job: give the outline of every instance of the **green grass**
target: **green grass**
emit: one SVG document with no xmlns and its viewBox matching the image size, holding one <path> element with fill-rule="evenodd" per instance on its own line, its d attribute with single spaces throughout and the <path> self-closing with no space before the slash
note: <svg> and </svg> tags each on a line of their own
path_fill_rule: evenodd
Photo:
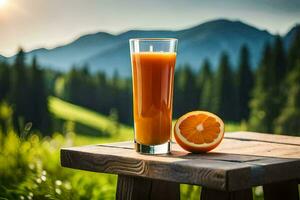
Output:
<svg viewBox="0 0 300 200">
<path fill-rule="evenodd" d="M 75 143 L 86 144 L 90 144 L 116 141 L 129 140 L 133 138 L 133 128 L 123 124 L 118 123 L 117 128 L 115 123 L 106 116 L 88 109 L 72 104 L 55 97 L 49 97 L 49 110 L 56 118 L 71 122 L 82 125 L 91 129 L 92 129 L 100 134 L 93 134 L 83 133 L 77 134 L 75 139 L 77 142 Z M 104 132 L 109 133 L 109 137 L 98 137 Z M 113 129 L 118 129 L 117 131 Z"/>
<path fill-rule="evenodd" d="M 112 122 L 105 116 L 98 113 L 82 107 L 72 104 L 55 97 L 50 97 L 49 100 L 49 106 L 50 112 L 51 112 L 56 115 L 55 116 L 59 118 L 76 122 L 83 124 L 100 131 L 104 131 L 107 127 L 112 126 L 113 126 L 113 122 Z M 120 128 L 122 132 L 128 133 L 132 131 L 131 127 L 126 126 L 121 124 Z"/>
<path fill-rule="evenodd" d="M 75 123 L 78 123 L 85 126 L 100 132 L 104 132 L 114 126 L 113 122 L 106 116 L 100 114 L 85 108 L 69 103 L 55 97 L 49 97 L 49 105 L 51 113 L 57 118 L 61 119 Z M 122 124 L 118 125 L 120 126 L 119 134 L 111 134 L 110 137 L 100 137 L 96 135 L 80 134 L 72 134 L 71 141 L 73 141 L 73 145 L 81 145 L 101 143 L 115 142 L 125 140 L 133 140 L 133 128 Z M 200 192 L 201 190 L 199 186 L 193 186 L 182 184 L 181 187 L 181 199 L 199 199 Z M 225 123 L 226 129 L 227 132 L 240 130 L 244 130 L 246 129 L 245 125 L 241 124 L 233 123 Z M 97 174 L 97 176 L 104 180 L 110 178 L 110 176 L 115 182 L 117 177 L 113 176 L 101 175 Z M 114 191 L 115 187 L 110 187 L 110 191 Z M 173 125 L 175 124 L 176 120 L 173 120 Z"/>
<path fill-rule="evenodd" d="M 225 122 L 225 131 L 227 132 L 242 131 L 246 131 L 247 129 L 246 123 L 243 122 L 239 124 L 240 123 Z"/>
<path fill-rule="evenodd" d="M 106 116 L 91 110 L 67 102 L 55 97 L 49 97 L 49 107 L 50 111 L 56 118 L 75 123 L 82 125 L 99 132 L 98 135 L 86 133 L 82 133 L 77 131 L 76 137 L 74 137 L 75 144 L 81 145 L 88 144 L 104 143 L 111 142 L 115 142 L 129 140 L 133 140 L 133 127 L 128 126 L 123 124 L 119 124 L 119 129 L 118 134 L 112 134 L 108 137 L 100 137 L 102 132 L 114 132 L 109 129 L 114 129 L 114 123 Z M 240 124 L 227 122 L 229 123 L 225 123 L 225 128 L 227 132 L 242 130 L 246 130 L 246 126 L 242 123 Z M 176 120 L 173 120 L 173 125 L 175 124 Z"/>
<path fill-rule="evenodd" d="M 59 149 L 68 146 L 86 145 L 90 144 L 114 142 L 128 140 L 133 140 L 133 128 L 122 124 L 117 125 L 110 118 L 90 110 L 64 101 L 54 97 L 49 97 L 49 103 L 50 111 L 54 117 L 64 121 L 67 127 L 67 131 L 62 134 L 57 132 L 51 137 L 47 137 L 41 138 L 34 134 L 30 134 L 26 140 L 22 140 L 12 131 L 5 133 L 0 133 L 0 163 L 6 163 L 0 166 L 0 198 L 9 199 L 74 199 L 106 199 L 110 200 L 115 199 L 116 183 L 117 177 L 113 175 L 96 173 L 70 169 L 61 167 L 59 157 Z M 180 189 L 181 191 L 181 199 L 199 199 L 201 187 L 182 184 Z M 79 124 L 95 131 L 100 134 L 87 135 L 87 133 L 79 134 L 76 130 L 74 124 Z M 8 119 L 11 114 L 7 105 L 0 105 L 0 119 Z M 244 130 L 245 126 L 237 124 L 226 123 L 226 131 Z M 101 135 L 102 132 L 110 133 L 105 136 Z M 42 180 L 44 176 L 48 179 Z M 120 130 L 116 131 L 117 127 Z"/>
</svg>

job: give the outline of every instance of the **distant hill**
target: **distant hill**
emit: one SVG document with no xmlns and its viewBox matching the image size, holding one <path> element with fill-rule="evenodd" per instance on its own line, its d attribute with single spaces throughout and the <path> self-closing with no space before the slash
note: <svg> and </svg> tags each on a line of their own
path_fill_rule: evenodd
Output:
<svg viewBox="0 0 300 200">
<path fill-rule="evenodd" d="M 6 59 L 7 58 L 1 55 L 0 56 L 0 61 L 2 61 Z"/>
<path fill-rule="evenodd" d="M 239 50 L 242 44 L 247 44 L 250 50 L 252 66 L 256 66 L 260 58 L 262 48 L 267 41 L 271 41 L 274 36 L 266 31 L 258 29 L 239 21 L 232 21 L 221 19 L 207 22 L 191 28 L 177 31 L 155 30 L 151 31 L 139 30 L 132 30 L 116 35 L 103 32 L 85 35 L 68 44 L 51 49 L 36 49 L 27 53 L 27 61 L 31 60 L 33 56 L 37 56 L 39 61 L 43 66 L 63 71 L 67 71 L 74 65 L 79 65 L 88 64 L 92 72 L 100 70 L 105 72 L 111 75 L 114 71 L 118 71 L 120 75 L 127 76 L 131 75 L 128 39 L 132 38 L 143 37 L 175 37 L 179 39 L 179 46 L 178 51 L 177 66 L 188 63 L 196 70 L 198 70 L 204 58 L 209 58 L 214 67 L 217 65 L 221 51 L 226 51 L 230 54 L 231 63 L 235 66 L 237 62 Z M 288 44 L 292 37 L 288 33 L 285 40 Z M 9 59 L 12 60 L 14 56 Z"/>
<path fill-rule="evenodd" d="M 111 121 L 108 116 L 103 115 L 95 112 L 86 108 L 75 105 L 52 96 L 50 96 L 48 100 L 49 100 L 49 109 L 51 113 L 55 118 L 60 119 L 67 121 L 71 121 L 75 123 L 75 128 L 78 133 L 99 136 L 110 133 L 111 134 L 113 130 L 111 129 L 115 128 L 114 122 Z M 132 128 L 126 125 L 120 123 L 119 125 L 120 131 L 120 135 L 109 135 L 115 138 L 119 138 L 124 140 L 129 138 L 132 134 Z"/>
<path fill-rule="evenodd" d="M 296 35 L 297 32 L 300 32 L 300 24 L 298 24 L 292 28 L 285 36 L 284 39 L 285 47 L 288 48 L 294 39 Z"/>
</svg>

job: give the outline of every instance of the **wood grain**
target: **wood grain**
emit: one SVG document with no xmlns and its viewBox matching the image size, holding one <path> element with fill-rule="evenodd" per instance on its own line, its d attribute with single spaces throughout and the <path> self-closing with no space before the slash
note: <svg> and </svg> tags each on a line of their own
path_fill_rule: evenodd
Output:
<svg viewBox="0 0 300 200">
<path fill-rule="evenodd" d="M 207 186 L 208 187 L 219 189 L 226 190 L 228 186 L 226 181 L 229 170 L 233 175 L 237 173 L 248 175 L 248 166 L 246 166 L 241 163 L 234 163 L 222 161 L 199 159 L 186 159 L 169 156 L 163 156 L 159 157 L 155 156 L 146 156 L 138 154 L 132 150 L 124 149 L 112 149 L 108 147 L 94 146 L 94 149 L 91 146 L 86 149 L 79 148 L 78 150 L 73 149 L 61 149 L 61 162 L 62 166 L 78 169 L 99 172 L 145 177 L 169 181 Z M 98 150 L 98 154 L 94 152 Z"/>
<path fill-rule="evenodd" d="M 258 156 L 274 157 L 279 158 L 292 158 L 299 159 L 300 157 L 300 146 L 287 144 L 272 143 L 260 141 L 249 141 L 233 139 L 224 139 L 220 145 L 215 149 L 212 152 L 226 153 L 233 154 L 247 155 Z"/>
<path fill-rule="evenodd" d="M 258 141 L 271 143 L 286 144 L 295 145 L 300 146 L 300 137 L 290 136 L 283 135 L 279 135 L 263 133 L 248 132 L 244 131 L 239 131 L 241 132 L 229 132 L 225 133 L 225 138 L 230 139 L 235 139 L 247 141 Z"/>
<path fill-rule="evenodd" d="M 173 150 L 171 154 L 158 156 L 144 155 L 139 154 L 134 151 L 132 142 L 123 142 L 121 143 L 64 148 L 61 151 L 61 162 L 62 166 L 78 169 L 106 173 L 110 173 L 122 175 L 137 176 L 145 178 L 149 178 L 181 183 L 200 185 L 212 189 L 227 191 L 235 191 L 249 188 L 253 186 L 266 184 L 293 179 L 300 179 L 300 164 L 299 147 L 295 145 L 242 140 L 234 139 L 224 139 L 220 146 L 212 152 L 204 154 L 191 154 L 181 149 L 177 144 L 173 144 Z"/>
<path fill-rule="evenodd" d="M 246 155 L 253 156 L 263 156 L 281 158 L 289 158 L 300 159 L 300 137 L 285 136 L 266 134 L 261 134 L 249 132 L 234 132 L 230 133 L 226 133 L 225 139 L 221 143 L 217 148 L 212 151 L 213 152 L 218 153 L 238 155 L 240 154 L 244 156 Z M 133 145 L 132 142 L 124 142 L 120 143 L 105 144 L 105 146 L 125 148 L 129 149 L 133 149 Z M 182 154 L 189 154 L 185 151 L 175 143 L 173 143 L 172 148 L 173 152 L 178 152 Z M 271 139 L 273 135 L 276 139 Z M 260 136 L 263 140 L 259 141 Z M 299 140 L 299 145 L 297 144 Z"/>
</svg>

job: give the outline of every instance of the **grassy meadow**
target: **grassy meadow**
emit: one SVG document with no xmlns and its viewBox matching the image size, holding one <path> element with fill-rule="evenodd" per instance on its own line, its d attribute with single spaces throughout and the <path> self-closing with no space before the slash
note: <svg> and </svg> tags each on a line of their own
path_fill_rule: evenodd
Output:
<svg viewBox="0 0 300 200">
<path fill-rule="evenodd" d="M 54 97 L 50 97 L 49 102 L 50 112 L 58 120 L 63 120 L 65 127 L 63 133 L 57 132 L 51 137 L 42 137 L 30 132 L 23 138 L 18 137 L 12 129 L 0 133 L 0 163 L 7 163 L 4 165 L 0 165 L 0 187 L 1 199 L 93 199 L 114 199 L 117 179 L 115 175 L 102 174 L 64 168 L 60 167 L 59 153 L 59 149 L 63 147 L 129 140 L 133 140 L 133 129 L 131 127 L 115 122 L 108 117 L 84 108 L 66 102 Z M 201 187 L 185 185 L 181 185 L 181 199 L 199 199 Z M 10 108 L 3 103 L 0 107 L 0 117 L 9 123 L 10 119 Z M 243 126 L 236 124 L 226 124 L 227 131 L 242 130 Z M 85 127 L 88 132 L 77 133 L 75 129 L 78 125 Z M 99 136 L 94 134 L 99 131 Z"/>
</svg>

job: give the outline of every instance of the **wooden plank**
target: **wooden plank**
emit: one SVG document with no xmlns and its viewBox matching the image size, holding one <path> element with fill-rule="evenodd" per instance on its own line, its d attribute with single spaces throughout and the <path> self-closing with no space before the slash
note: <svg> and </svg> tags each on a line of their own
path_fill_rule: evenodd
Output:
<svg viewBox="0 0 300 200">
<path fill-rule="evenodd" d="M 134 143 L 131 141 L 125 141 L 123 142 L 117 142 L 113 143 L 101 144 L 101 146 L 113 147 L 118 148 L 133 149 L 134 149 Z"/>
<path fill-rule="evenodd" d="M 264 191 L 264 199 L 267 200 L 299 200 L 298 184 L 296 180 L 290 180 L 292 181 L 288 181 L 275 183 L 264 185 L 263 189 Z"/>
<path fill-rule="evenodd" d="M 250 177 L 248 177 L 250 167 L 241 163 L 237 163 L 222 161 L 201 159 L 185 159 L 181 157 L 163 156 L 147 156 L 139 154 L 132 150 L 97 146 L 87 146 L 89 147 L 70 148 L 61 150 L 61 162 L 62 166 L 67 167 L 97 172 L 146 177 L 156 179 L 190 184 L 201 185 L 222 190 L 228 190 L 227 179 L 227 174 L 229 171 L 233 174 L 231 175 L 240 174 L 244 175 L 245 179 L 242 179 L 236 183 L 242 181 L 246 184 Z M 241 187 L 240 183 L 237 187 Z M 231 189 L 235 189 L 232 186 Z"/>
<path fill-rule="evenodd" d="M 265 185 L 263 184 L 290 180 L 300 178 L 300 160 L 291 160 L 279 158 L 265 157 L 265 158 L 260 160 L 252 161 L 247 162 L 247 164 L 252 165 L 251 170 L 252 175 L 251 176 L 251 182 L 254 186 L 261 185 Z"/>
<path fill-rule="evenodd" d="M 225 155 L 228 156 L 228 154 L 234 154 L 237 159 L 239 155 L 243 155 L 243 158 L 251 159 L 251 157 L 245 157 L 245 155 L 252 156 L 264 156 L 281 158 L 285 158 L 300 159 L 300 146 L 294 145 L 282 144 L 276 143 L 272 143 L 257 141 L 251 141 L 231 139 L 227 139 L 225 138 L 218 147 L 211 152 L 227 154 Z M 118 148 L 124 148 L 133 149 L 134 147 L 133 142 L 127 142 L 107 144 L 103 145 L 106 146 Z M 188 153 L 180 147 L 176 143 L 172 143 L 172 151 L 173 153 L 177 152 L 185 155 Z"/>
<path fill-rule="evenodd" d="M 225 134 L 225 138 L 231 139 L 235 139 L 247 141 L 259 141 L 271 143 L 285 144 L 294 145 L 300 146 L 300 137 L 291 136 L 281 135 L 269 134 L 263 133 L 259 133 L 242 131 L 240 132 L 226 132 Z"/>
<path fill-rule="evenodd" d="M 175 151 L 168 155 L 152 156 L 141 155 L 135 152 L 130 146 L 134 145 L 131 143 L 124 143 L 120 146 L 106 145 L 95 145 L 80 147 L 65 148 L 61 150 L 61 162 L 63 166 L 73 168 L 99 172 L 119 174 L 145 177 L 169 181 L 192 184 L 200 185 L 214 189 L 221 190 L 238 190 L 275 181 L 280 181 L 289 179 L 291 175 L 295 178 L 300 178 L 299 159 L 286 159 L 255 156 L 230 154 L 214 152 L 205 154 L 192 154 L 182 151 Z"/>
<path fill-rule="evenodd" d="M 251 188 L 243 190 L 235 191 L 232 192 L 220 191 L 207 188 L 203 187 L 201 193 L 201 200 L 252 200 L 253 198 L 252 194 L 252 190 Z"/>
<path fill-rule="evenodd" d="M 118 181 L 116 195 L 116 199 L 119 200 L 138 200 L 142 199 L 155 200 L 163 200 L 170 199 L 179 200 L 180 198 L 180 187 L 178 183 L 164 181 L 154 180 L 149 179 L 145 178 L 130 176 L 119 175 L 118 177 Z"/>
<path fill-rule="evenodd" d="M 180 185 L 179 183 L 163 181 L 154 179 L 152 182 L 151 199 L 156 200 L 164 200 L 169 199 L 180 200 Z"/>
<path fill-rule="evenodd" d="M 151 181 L 147 181 L 146 179 L 142 178 L 126 176 L 119 175 L 118 178 L 117 188 L 116 193 L 116 200 L 136 200 L 143 199 L 146 197 L 143 195 L 149 195 L 149 191 L 151 190 Z"/>
<path fill-rule="evenodd" d="M 300 157 L 300 146 L 295 145 L 281 144 L 264 142 L 256 141 L 247 141 L 231 139 L 224 139 L 218 147 L 211 152 L 215 152 L 223 153 L 238 154 L 242 155 L 261 156 L 273 157 L 282 158 L 290 158 L 299 159 Z"/>
</svg>

